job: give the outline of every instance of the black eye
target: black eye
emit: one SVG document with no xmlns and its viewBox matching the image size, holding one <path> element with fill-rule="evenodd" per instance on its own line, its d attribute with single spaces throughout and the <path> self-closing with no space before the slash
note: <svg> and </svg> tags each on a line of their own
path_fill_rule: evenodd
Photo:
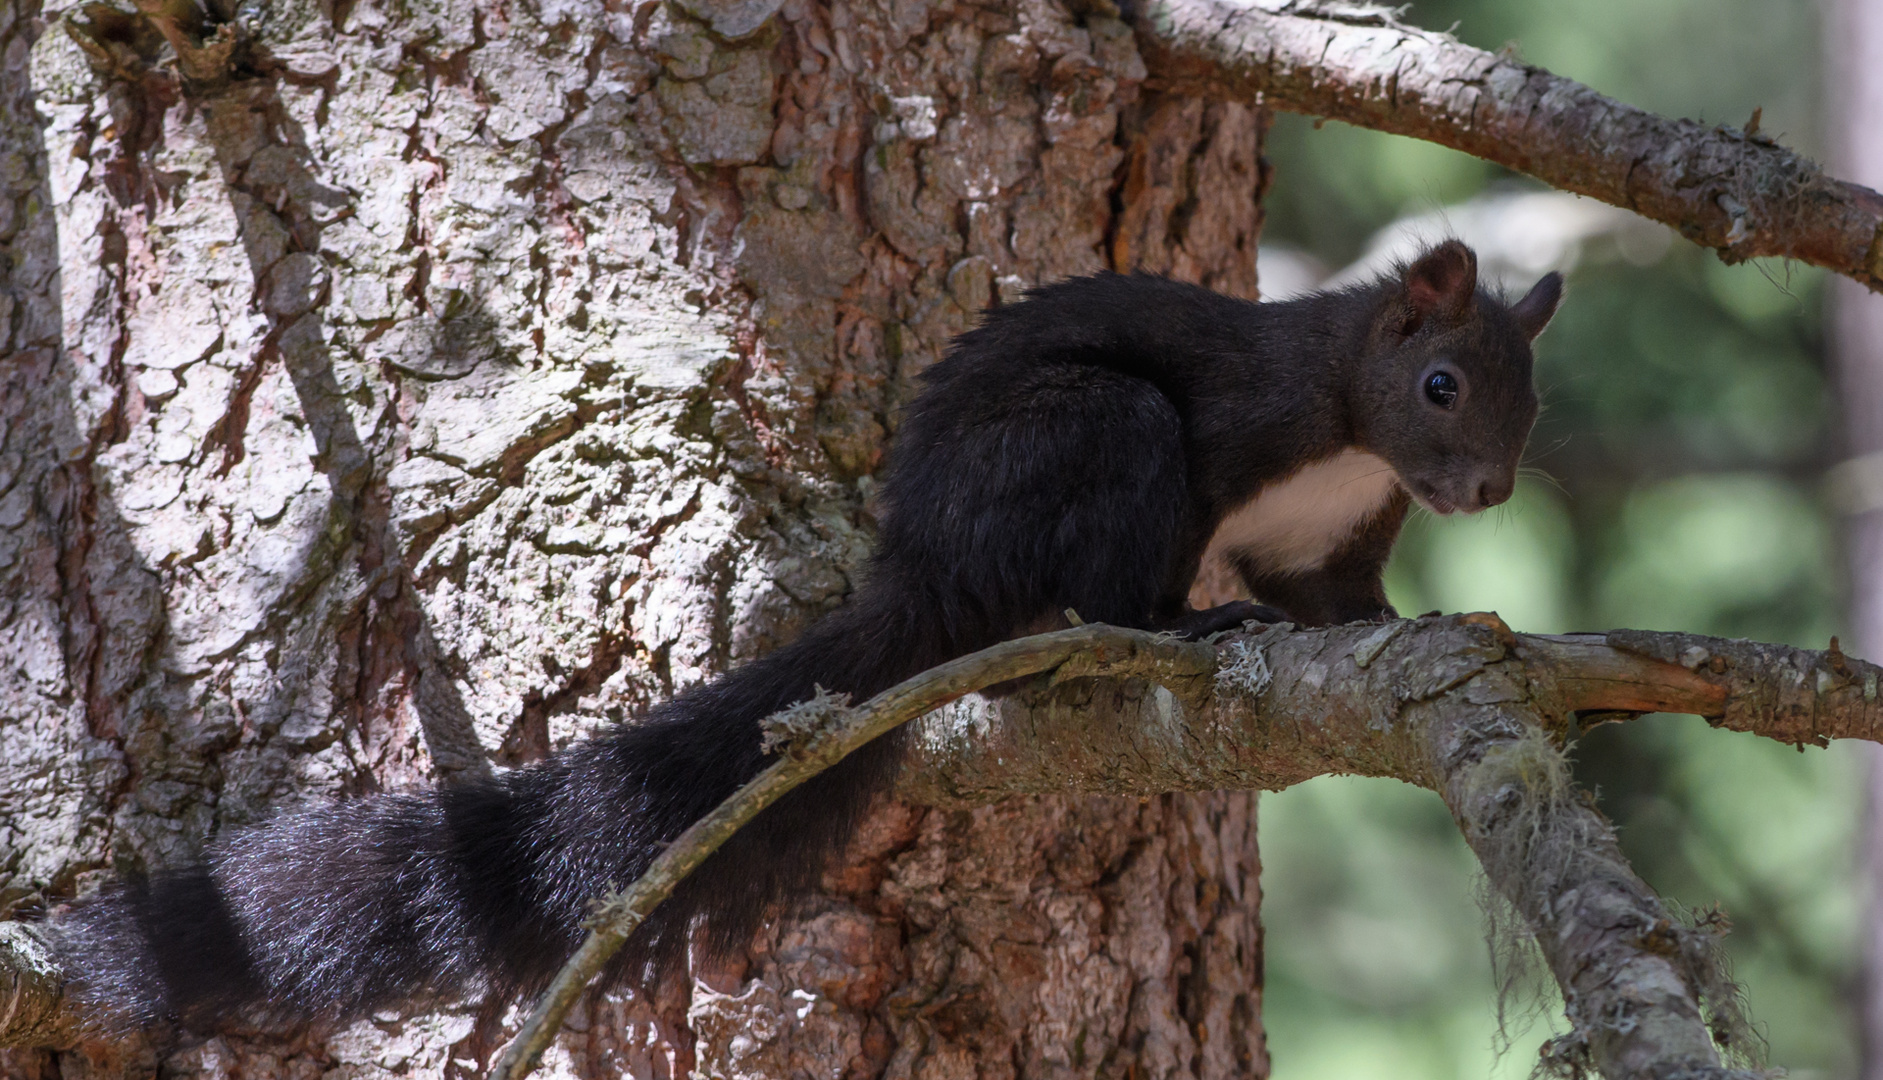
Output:
<svg viewBox="0 0 1883 1080">
<path fill-rule="evenodd" d="M 1452 374 L 1442 371 L 1431 373 L 1426 379 L 1424 385 L 1425 394 L 1433 403 L 1449 410 L 1455 405 L 1459 392 L 1457 380 Z"/>
</svg>

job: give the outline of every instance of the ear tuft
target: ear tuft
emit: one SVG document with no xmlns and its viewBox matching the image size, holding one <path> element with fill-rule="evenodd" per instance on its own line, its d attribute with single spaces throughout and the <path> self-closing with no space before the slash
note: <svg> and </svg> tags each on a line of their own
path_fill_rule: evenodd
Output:
<svg viewBox="0 0 1883 1080">
<path fill-rule="evenodd" d="M 1403 332 L 1411 333 L 1430 318 L 1436 317 L 1449 321 L 1460 319 L 1468 309 L 1477 287 L 1477 261 L 1474 251 L 1460 241 L 1448 240 L 1434 247 L 1405 269 L 1403 279 L 1407 300 L 1412 310 Z"/>
<path fill-rule="evenodd" d="M 1537 338 L 1553 316 L 1563 295 L 1564 281 L 1561 273 L 1551 272 L 1539 280 L 1525 296 L 1512 306 L 1511 313 L 1517 324 L 1528 340 L 1533 341 Z"/>
</svg>

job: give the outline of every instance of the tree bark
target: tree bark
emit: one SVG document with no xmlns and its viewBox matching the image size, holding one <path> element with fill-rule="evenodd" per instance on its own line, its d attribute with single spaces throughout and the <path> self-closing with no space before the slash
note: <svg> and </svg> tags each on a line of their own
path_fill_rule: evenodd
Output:
<svg viewBox="0 0 1883 1080">
<path fill-rule="evenodd" d="M 5 0 L 0 323 L 6 334 L 0 472 L 0 799 L 0 904 L 26 915 L 116 874 L 188 860 L 208 837 L 306 800 L 430 783 L 532 759 L 782 641 L 843 596 L 869 536 L 871 478 L 909 382 L 982 307 L 1035 282 L 1105 267 L 1146 267 L 1251 296 L 1263 169 L 1257 83 L 1233 83 L 1241 101 L 1148 90 L 1143 38 L 1100 5 L 773 0 L 293 2 L 237 11 L 149 0 L 141 15 Z M 767 930 L 736 963 L 693 969 L 649 996 L 591 998 L 549 1057 L 550 1076 L 1264 1076 L 1253 793 L 1311 769 L 1386 770 L 1320 739 L 1306 699 L 1277 714 L 1303 739 L 1263 781 L 1240 759 L 1185 779 L 1128 739 L 1083 780 L 1057 757 L 1095 731 L 1071 728 L 998 766 L 1045 763 L 1037 777 L 991 783 L 960 755 L 873 817 L 806 917 Z M 474 1003 L 424 1014 L 379 1016 L 341 1031 L 225 1031 L 208 1040 L 5 1052 L 18 1075 L 479 1075 L 516 1015 Z M 1836 667 L 1776 654 L 1745 696 L 1808 738 L 1818 691 L 1852 692 Z M 1670 988 L 1666 1030 L 1584 1028 L 1562 1060 L 1637 1061 L 1644 1041 L 1705 1049 L 1696 1016 Z M 1654 979 L 1659 930 L 1592 936 L 1518 895 L 1512 901 L 1561 943 L 1552 964 L 1613 943 Z M 1462 822 L 1494 819 L 1430 759 L 1393 765 L 1445 790 Z M 1652 900 L 1620 865 L 1581 883 L 1635 911 Z M 975 723 L 982 752 L 1007 737 L 957 710 L 924 743 L 943 754 Z M 1736 211 L 1717 199 L 1665 209 L 1710 239 Z M 1134 737 L 1170 734 L 1143 689 L 1121 693 Z M 1141 758 L 1157 776 L 1149 787 L 1105 779 Z M 1473 833 L 1488 866 L 1510 844 Z M 1861 218 L 1869 195 L 1836 189 Z"/>
<path fill-rule="evenodd" d="M 27 915 L 113 875 L 188 860 L 209 837 L 300 802 L 424 784 L 532 759 L 783 641 L 842 598 L 868 541 L 870 480 L 911 379 L 988 303 L 1068 273 L 1143 266 L 1253 296 L 1263 117 L 1250 106 L 1145 93 L 1135 38 L 1119 19 L 1060 6 L 845 2 L 285 3 L 249 10 L 224 68 L 190 51 L 222 42 L 206 28 L 5 0 L 0 292 L 5 420 L 0 475 L 0 904 Z M 1038 797 L 968 811 L 885 806 L 807 917 L 764 934 L 741 964 L 693 971 L 655 996 L 594 998 L 550 1057 L 548 1076 L 1264 1076 L 1253 793 L 1157 797 Z M 5 1052 L 4 1069 L 19 1075 L 478 1075 L 516 1017 L 475 1004 L 419 1015 L 378 1017 L 337 1032 L 225 1031 L 206 1041 Z M 187 63 L 164 66 L 165 28 Z"/>
</svg>

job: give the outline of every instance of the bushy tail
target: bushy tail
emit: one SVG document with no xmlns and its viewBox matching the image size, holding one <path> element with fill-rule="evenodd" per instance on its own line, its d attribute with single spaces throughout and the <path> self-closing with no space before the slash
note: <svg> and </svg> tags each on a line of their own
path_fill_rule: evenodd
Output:
<svg viewBox="0 0 1883 1080">
<path fill-rule="evenodd" d="M 201 865 L 127 885 L 79 905 L 49 927 L 78 994 L 127 1027 L 170 1016 L 200 1027 L 241 1014 L 279 1019 L 343 1019 L 405 1002 L 488 992 L 513 996 L 543 985 L 579 942 L 592 899 L 638 877 L 662 846 L 764 767 L 758 721 L 812 694 L 816 685 L 862 698 L 948 658 L 951 652 L 905 603 L 872 603 L 867 591 L 794 644 L 666 703 L 641 721 L 504 776 L 417 793 L 369 797 L 296 813 L 215 843 Z M 632 939 L 616 971 L 624 973 L 677 956 L 693 914 L 703 910 L 716 948 L 743 943 L 770 907 L 810 886 L 897 763 L 893 739 L 866 748 L 765 812 L 687 881 Z"/>
</svg>

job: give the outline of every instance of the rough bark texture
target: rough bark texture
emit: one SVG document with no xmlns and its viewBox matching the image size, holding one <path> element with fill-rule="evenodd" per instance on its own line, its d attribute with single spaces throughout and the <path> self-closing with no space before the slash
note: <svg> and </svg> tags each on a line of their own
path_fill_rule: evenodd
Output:
<svg viewBox="0 0 1883 1080">
<path fill-rule="evenodd" d="M 905 796 L 924 805 L 973 806 L 1012 795 L 1080 791 L 1120 794 L 1227 789 L 1277 790 L 1325 774 L 1391 777 L 1439 790 L 1445 781 L 1442 721 L 1412 714 L 1436 701 L 1465 712 L 1518 701 L 1535 716 L 1525 724 L 1556 740 L 1568 735 L 1580 714 L 1692 713 L 1725 730 L 1753 734 L 1803 748 L 1845 738 L 1883 743 L 1883 669 L 1840 652 L 1675 633 L 1623 630 L 1603 634 L 1515 635 L 1494 615 L 1483 613 L 1297 631 L 1285 624 L 1230 642 L 1218 652 L 1221 669 L 1213 676 L 1069 681 L 1046 692 L 1001 699 L 965 698 L 916 721 L 915 749 L 900 783 Z"/>
<path fill-rule="evenodd" d="M 1244 105 L 1145 95 L 1134 37 L 1118 19 L 1054 5 L 566 0 L 288 2 L 241 10 L 252 51 L 227 82 L 179 82 L 147 22 L 89 11 L 94 67 L 54 5 L 4 0 L 0 225 L 0 379 L 0 905 L 27 914 L 113 874 L 188 859 L 209 836 L 303 801 L 415 785 L 530 759 L 787 638 L 841 597 L 867 543 L 870 479 L 908 382 L 982 306 L 1032 283 L 1112 265 L 1142 265 L 1253 294 L 1262 118 Z M 693 975 L 652 1000 L 600 999 L 550 1056 L 550 1076 L 1263 1075 L 1253 794 L 1028 800 L 969 812 L 886 808 L 811 916 L 754 943 L 748 964 Z M 317 1034 L 237 1032 L 183 1045 L 11 1053 L 0 1065 L 18 1075 L 374 1076 L 479 1073 L 511 1021 L 470 1006 Z"/>
<path fill-rule="evenodd" d="M 1491 53 L 1463 45 L 1450 36 L 1399 23 L 1392 8 L 1347 0 L 1142 0 L 1135 21 L 1155 86 L 1326 117 L 1437 142 L 1535 176 L 1552 186 L 1602 200 L 1672 226 L 1732 262 L 1758 256 L 1784 256 L 1831 269 L 1875 290 L 1883 289 L 1883 193 L 1825 174 L 1817 165 L 1760 134 L 1755 116 L 1742 131 L 1659 117 L 1503 53 Z"/>
</svg>

